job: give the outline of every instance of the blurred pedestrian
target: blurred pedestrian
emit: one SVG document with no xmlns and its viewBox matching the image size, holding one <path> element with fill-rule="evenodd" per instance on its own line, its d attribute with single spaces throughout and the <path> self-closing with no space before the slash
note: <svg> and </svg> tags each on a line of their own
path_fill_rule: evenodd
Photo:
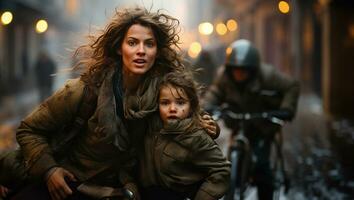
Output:
<svg viewBox="0 0 354 200">
<path fill-rule="evenodd" d="M 200 69 L 196 75 L 196 78 L 199 83 L 202 84 L 203 87 L 208 88 L 211 84 L 216 74 L 216 69 L 217 67 L 215 62 L 211 54 L 208 50 L 202 50 L 196 60 L 193 65 L 195 68 Z M 201 93 L 203 94 L 205 90 Z"/>
<path fill-rule="evenodd" d="M 54 78 L 53 75 L 56 71 L 56 64 L 52 58 L 50 57 L 48 53 L 43 50 L 41 50 L 38 55 L 37 62 L 36 60 L 35 67 L 36 81 L 38 89 L 39 89 L 39 98 L 41 103 L 44 99 L 45 99 L 52 94 L 53 86 L 53 82 Z"/>
<path fill-rule="evenodd" d="M 24 78 L 26 75 L 27 77 L 28 69 L 29 69 L 28 62 L 28 55 L 26 51 L 24 50 L 23 49 L 21 57 L 22 65 L 22 70 Z"/>
</svg>

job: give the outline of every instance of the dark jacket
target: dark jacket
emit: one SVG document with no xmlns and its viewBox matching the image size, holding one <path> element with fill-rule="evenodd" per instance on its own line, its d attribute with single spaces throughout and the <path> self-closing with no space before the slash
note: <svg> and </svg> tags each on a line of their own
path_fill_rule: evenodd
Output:
<svg viewBox="0 0 354 200">
<path fill-rule="evenodd" d="M 189 197 L 195 196 L 195 200 L 216 199 L 221 198 L 227 190 L 229 184 L 230 168 L 230 164 L 226 159 L 215 141 L 207 134 L 203 128 L 194 127 L 192 131 L 186 131 L 186 125 L 190 123 L 190 119 L 185 119 L 178 123 L 172 124 L 168 127 L 164 127 L 161 131 L 153 131 L 147 134 L 145 140 L 145 151 L 142 155 L 140 168 L 141 172 L 141 182 L 144 188 L 158 186 L 176 191 Z"/>
<path fill-rule="evenodd" d="M 44 54 L 40 54 L 40 55 L 36 63 L 34 68 L 35 70 L 37 83 L 39 87 L 47 87 L 52 88 L 53 82 L 53 77 L 49 76 L 52 74 L 56 72 L 56 68 L 57 68 L 55 63 L 48 55 Z"/>
<path fill-rule="evenodd" d="M 224 103 L 226 103 L 233 108 L 235 112 L 249 112 L 253 113 L 262 112 L 267 112 L 277 110 L 285 110 L 290 113 L 291 118 L 295 116 L 300 89 L 299 82 L 285 75 L 280 73 L 273 67 L 269 65 L 262 64 L 256 77 L 250 82 L 242 90 L 237 87 L 235 82 L 232 80 L 230 75 L 226 73 L 225 67 L 223 67 L 210 88 L 206 93 L 202 103 L 206 109 L 210 109 L 214 107 L 219 106 Z M 260 120 L 256 126 L 263 127 L 259 130 L 265 132 L 271 131 L 272 128 L 268 129 L 266 124 Z"/>
</svg>

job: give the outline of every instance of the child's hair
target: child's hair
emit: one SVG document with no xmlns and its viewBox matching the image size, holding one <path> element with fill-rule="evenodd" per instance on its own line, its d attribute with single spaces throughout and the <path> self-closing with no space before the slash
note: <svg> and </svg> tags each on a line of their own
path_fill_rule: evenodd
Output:
<svg viewBox="0 0 354 200">
<path fill-rule="evenodd" d="M 200 126 L 200 119 L 201 121 L 200 112 L 201 114 L 200 106 L 198 89 L 199 87 L 198 83 L 194 80 L 192 75 L 193 74 L 188 71 L 184 71 L 186 72 L 171 72 L 165 75 L 161 81 L 160 83 L 159 90 L 160 92 L 162 87 L 167 86 L 171 86 L 180 89 L 182 89 L 185 94 L 190 102 L 190 113 L 189 117 L 193 118 L 192 119 L 192 122 L 188 128 L 191 128 L 196 126 Z M 179 91 L 178 89 L 177 92 Z"/>
</svg>

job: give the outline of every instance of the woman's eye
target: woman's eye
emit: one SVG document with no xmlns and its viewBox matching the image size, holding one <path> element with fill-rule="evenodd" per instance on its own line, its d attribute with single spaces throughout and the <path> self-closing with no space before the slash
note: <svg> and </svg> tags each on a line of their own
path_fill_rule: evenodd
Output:
<svg viewBox="0 0 354 200">
<path fill-rule="evenodd" d="M 149 47 L 154 47 L 155 45 L 156 44 L 152 41 L 148 41 L 150 42 L 146 42 L 146 46 Z"/>
<path fill-rule="evenodd" d="M 129 46 L 134 46 L 136 42 L 134 41 L 129 41 L 127 42 Z"/>
</svg>

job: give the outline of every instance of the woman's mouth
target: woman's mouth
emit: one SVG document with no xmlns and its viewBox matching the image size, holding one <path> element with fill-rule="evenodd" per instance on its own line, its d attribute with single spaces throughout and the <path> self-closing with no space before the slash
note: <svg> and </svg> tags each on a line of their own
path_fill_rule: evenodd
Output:
<svg viewBox="0 0 354 200">
<path fill-rule="evenodd" d="M 145 59 L 136 59 L 132 61 L 134 62 L 134 63 L 139 66 L 145 65 L 146 61 Z"/>
</svg>

